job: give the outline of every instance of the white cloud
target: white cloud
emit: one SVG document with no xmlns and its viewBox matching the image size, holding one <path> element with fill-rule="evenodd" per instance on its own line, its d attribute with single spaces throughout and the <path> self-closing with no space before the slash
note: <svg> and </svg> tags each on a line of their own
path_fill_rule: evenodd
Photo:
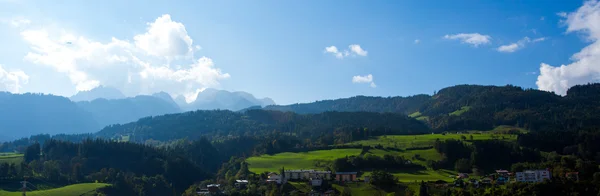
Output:
<svg viewBox="0 0 600 196">
<path fill-rule="evenodd" d="M 356 55 L 363 56 L 367 56 L 367 54 L 368 52 L 362 49 L 360 45 L 354 44 L 350 45 L 349 46 L 349 47 L 352 53 L 355 53 Z"/>
<path fill-rule="evenodd" d="M 471 33 L 467 34 L 465 33 L 461 33 L 459 34 L 449 35 L 445 35 L 444 38 L 446 39 L 455 40 L 459 40 L 463 43 L 469 44 L 475 47 L 477 47 L 480 45 L 485 44 L 489 44 L 491 41 L 491 36 L 487 35 L 483 35 L 478 33 Z"/>
<path fill-rule="evenodd" d="M 415 44 L 419 44 L 420 42 L 420 40 L 419 39 L 415 39 L 414 42 Z"/>
<path fill-rule="evenodd" d="M 377 87 L 376 86 L 376 84 L 374 83 L 372 74 L 369 74 L 365 76 L 356 75 L 358 76 L 353 76 L 352 81 L 354 83 L 370 83 L 370 86 L 373 88 Z"/>
<path fill-rule="evenodd" d="M 156 19 L 153 23 L 147 23 L 149 26 L 146 33 L 134 36 L 135 44 L 136 46 L 151 55 L 167 57 L 177 57 L 191 55 L 193 41 L 188 34 L 185 27 L 182 23 L 172 21 L 170 15 L 166 14 Z"/>
<path fill-rule="evenodd" d="M 31 22 L 31 21 L 22 17 L 14 17 L 12 18 L 0 18 L 0 23 L 1 23 L 9 25 L 13 27 L 21 27 L 29 25 Z"/>
<path fill-rule="evenodd" d="M 539 42 L 544 41 L 548 38 L 545 37 L 540 37 L 542 38 L 537 38 L 531 41 L 533 42 L 536 43 L 534 42 Z"/>
<path fill-rule="evenodd" d="M 184 58 L 177 62 L 182 64 L 172 64 L 177 57 L 189 57 L 193 48 L 199 49 L 199 46 L 192 46 L 192 41 L 183 24 L 172 21 L 169 15 L 163 15 L 154 22 L 149 24 L 148 32 L 133 37 L 134 42 L 113 38 L 108 42 L 104 43 L 95 41 L 85 37 L 69 33 L 64 30 L 52 31 L 45 29 L 29 29 L 21 32 L 22 38 L 30 45 L 31 51 L 25 56 L 25 60 L 38 64 L 52 67 L 55 71 L 65 74 L 70 80 L 77 91 L 89 90 L 100 85 L 116 87 L 129 96 L 164 91 L 176 96 L 193 93 L 199 89 L 218 86 L 220 80 L 231 77 L 228 73 L 224 73 L 216 67 L 210 58 L 202 57 L 198 59 Z"/>
<path fill-rule="evenodd" d="M 497 51 L 502 52 L 511 53 L 523 48 L 527 45 L 525 44 L 539 42 L 546 40 L 546 38 L 545 37 L 537 38 L 533 40 L 532 40 L 528 37 L 524 37 L 524 38 L 520 40 L 515 43 L 512 43 L 507 45 L 503 45 L 497 48 Z"/>
<path fill-rule="evenodd" d="M 360 45 L 356 44 L 353 44 L 348 46 L 349 50 L 340 51 L 336 46 L 330 46 L 325 48 L 324 52 L 333 54 L 336 58 L 341 59 L 342 59 L 349 56 L 357 56 L 355 55 L 362 56 L 367 56 L 368 52 L 369 51 L 364 50 Z"/>
<path fill-rule="evenodd" d="M 30 24 L 31 22 L 30 20 L 21 18 L 22 19 L 12 19 L 10 22 L 11 25 L 15 27 L 18 27 Z"/>
<path fill-rule="evenodd" d="M 513 52 L 517 50 L 518 48 L 519 50 L 520 45 L 516 43 L 514 43 L 507 45 L 503 45 L 496 49 L 500 52 Z"/>
<path fill-rule="evenodd" d="M 583 33 L 591 43 L 580 51 L 572 56 L 573 62 L 567 65 L 553 66 L 545 63 L 541 63 L 540 68 L 540 73 L 538 76 L 536 84 L 540 90 L 551 91 L 564 96 L 569 88 L 574 85 L 600 81 L 600 24 L 600 3 L 596 0 L 586 2 L 576 11 L 568 14 L 563 12 L 557 14 L 567 19 L 563 21 L 567 26 L 567 33 L 576 32 Z"/>
<path fill-rule="evenodd" d="M 340 51 L 339 52 L 336 46 L 330 46 L 325 48 L 325 53 L 330 53 L 334 54 L 336 58 L 342 59 L 344 57 L 344 53 L 343 55 Z"/>
<path fill-rule="evenodd" d="M 27 84 L 29 79 L 29 76 L 22 71 L 18 70 L 14 71 L 8 71 L 4 69 L 3 68 L 1 64 L 0 67 L 0 91 L 8 91 L 14 93 L 19 93 L 22 87 L 21 85 Z"/>
<path fill-rule="evenodd" d="M 567 13 L 565 12 L 561 12 L 557 13 L 557 16 L 564 17 L 566 18 L 567 17 Z"/>
</svg>

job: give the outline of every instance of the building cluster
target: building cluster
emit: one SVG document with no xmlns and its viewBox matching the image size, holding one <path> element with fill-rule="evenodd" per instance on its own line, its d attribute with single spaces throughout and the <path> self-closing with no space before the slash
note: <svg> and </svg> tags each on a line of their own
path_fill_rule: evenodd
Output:
<svg viewBox="0 0 600 196">
<path fill-rule="evenodd" d="M 338 172 L 334 173 L 330 171 L 306 170 L 285 170 L 283 174 L 269 173 L 268 176 L 267 182 L 280 184 L 289 181 L 298 181 L 300 180 L 307 181 L 313 186 L 320 186 L 325 181 L 329 181 L 334 180 L 338 182 L 351 182 L 358 181 L 357 172 Z"/>
<path fill-rule="evenodd" d="M 510 180 L 514 178 L 514 182 L 535 183 L 542 182 L 545 180 L 551 180 L 551 171 L 547 170 L 527 170 L 520 172 L 512 173 L 506 170 L 496 170 L 496 173 L 484 177 L 479 180 L 475 179 L 469 179 L 469 175 L 464 173 L 459 173 L 456 177 L 457 180 L 454 181 L 454 186 L 461 187 L 468 183 L 472 184 L 477 187 L 481 185 L 497 184 L 498 185 L 506 184 L 512 181 Z M 578 180 L 578 176 L 576 172 L 571 172 L 566 174 L 566 178 L 574 180 Z"/>
<path fill-rule="evenodd" d="M 533 183 L 538 182 L 542 182 L 545 180 L 549 180 L 551 179 L 551 175 L 549 170 L 526 170 L 522 172 L 516 172 L 516 181 L 519 182 L 528 182 Z"/>
</svg>

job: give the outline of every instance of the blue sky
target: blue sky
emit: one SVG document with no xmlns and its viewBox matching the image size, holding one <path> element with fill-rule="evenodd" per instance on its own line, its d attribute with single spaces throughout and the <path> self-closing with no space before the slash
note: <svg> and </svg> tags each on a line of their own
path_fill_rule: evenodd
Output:
<svg viewBox="0 0 600 196">
<path fill-rule="evenodd" d="M 593 25 L 600 10 L 594 1 L 588 2 L 590 8 L 583 11 L 584 1 L 339 1 L 76 1 L 58 1 L 0 0 L 0 64 L 4 70 L 0 70 L 0 89 L 15 92 L 42 92 L 66 96 L 100 85 L 114 86 L 130 96 L 158 91 L 191 96 L 200 89 L 209 87 L 234 91 L 247 91 L 258 97 L 269 97 L 282 104 L 348 97 L 356 95 L 387 96 L 404 96 L 422 93 L 430 94 L 441 88 L 458 84 L 514 85 L 551 91 L 563 94 L 565 89 L 575 84 L 597 81 L 600 65 L 595 62 L 579 65 L 573 55 L 596 43 L 598 29 Z M 342 58 L 325 51 L 329 46 L 336 46 Z M 359 45 L 365 53 L 352 52 L 349 45 Z M 594 53 L 586 55 L 593 60 L 600 56 Z M 465 43 L 476 34 L 474 42 Z M 541 70 L 542 62 L 550 66 Z M 70 58 L 72 52 L 78 58 Z"/>
</svg>

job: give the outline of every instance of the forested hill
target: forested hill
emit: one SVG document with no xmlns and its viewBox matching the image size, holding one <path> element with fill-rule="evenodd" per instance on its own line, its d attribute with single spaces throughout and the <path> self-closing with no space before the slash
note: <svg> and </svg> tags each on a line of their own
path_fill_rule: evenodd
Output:
<svg viewBox="0 0 600 196">
<path fill-rule="evenodd" d="M 0 133 L 3 137 L 0 141 L 5 141 L 42 133 L 71 133 L 92 132 L 101 128 L 101 127 L 94 119 L 91 113 L 87 112 L 76 105 L 67 98 L 58 96 L 26 93 L 27 94 L 13 94 L 5 92 L 0 92 Z"/>
<path fill-rule="evenodd" d="M 97 99 L 90 101 L 73 102 L 65 97 L 42 94 L 14 94 L 6 92 L 0 92 L 0 141 L 8 141 L 39 134 L 60 134 L 91 133 L 99 131 L 103 127 L 111 124 L 124 123 L 135 121 L 143 117 L 181 112 L 178 106 L 171 100 L 161 97 L 157 93 L 153 96 L 137 96 L 132 98 L 116 99 Z"/>
<path fill-rule="evenodd" d="M 349 98 L 283 106 L 268 106 L 262 109 L 271 110 L 290 111 L 300 113 L 316 113 L 326 111 L 359 111 L 382 112 L 394 112 L 408 114 L 427 123 L 432 128 L 437 131 L 448 130 L 486 130 L 498 125 L 514 125 L 533 130 L 565 130 L 595 127 L 600 125 L 600 84 L 577 85 L 568 90 L 567 95 L 563 97 L 550 92 L 523 88 L 511 85 L 503 86 L 459 85 L 445 88 L 440 90 L 432 96 L 424 95 L 418 95 L 410 97 L 370 97 L 360 96 Z"/>
<path fill-rule="evenodd" d="M 339 111 L 352 112 L 356 111 L 377 112 L 388 112 L 410 114 L 419 110 L 424 103 L 431 99 L 431 96 L 427 95 L 414 95 L 416 96 L 402 97 L 381 97 L 355 96 L 355 97 L 330 100 L 317 101 L 312 103 L 306 103 L 287 105 L 272 105 L 264 107 L 264 109 L 269 110 L 288 111 L 303 114 L 319 113 L 329 111 Z"/>
<path fill-rule="evenodd" d="M 232 136 L 259 136 L 277 132 L 284 134 L 297 136 L 299 138 L 316 138 L 338 134 L 338 138 L 351 137 L 350 132 L 357 130 L 367 130 L 373 134 L 399 134 L 424 133 L 430 131 L 425 124 L 417 120 L 410 118 L 405 115 L 396 113 L 343 112 L 328 112 L 317 114 L 298 114 L 287 112 L 260 110 L 249 110 L 243 113 L 224 110 L 198 111 L 143 118 L 135 122 L 122 125 L 114 125 L 106 127 L 95 135 L 106 138 L 112 138 L 124 135 L 129 135 L 131 140 L 142 142 L 150 139 L 164 141 L 184 138 L 195 139 L 204 136 L 214 139 L 225 138 Z"/>
</svg>

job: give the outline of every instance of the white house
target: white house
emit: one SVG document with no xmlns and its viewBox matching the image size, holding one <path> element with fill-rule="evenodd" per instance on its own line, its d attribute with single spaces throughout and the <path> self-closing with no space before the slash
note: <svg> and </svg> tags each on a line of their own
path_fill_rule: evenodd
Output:
<svg viewBox="0 0 600 196">
<path fill-rule="evenodd" d="M 312 178 L 318 178 L 328 180 L 332 179 L 331 178 L 331 171 L 325 171 L 305 170 L 285 170 L 285 180 L 308 180 Z"/>
<path fill-rule="evenodd" d="M 546 179 L 551 179 L 551 176 L 550 171 L 546 170 L 524 170 L 526 171 L 516 173 L 516 180 L 519 182 L 542 182 Z"/>
<path fill-rule="evenodd" d="M 283 182 L 285 183 L 286 180 L 281 178 L 283 177 L 282 176 L 275 173 L 270 173 L 268 174 L 268 178 L 267 182 L 276 182 L 274 183 L 281 184 Z"/>
<path fill-rule="evenodd" d="M 245 188 L 248 184 L 248 180 L 236 180 L 235 187 L 238 188 Z"/>
</svg>

